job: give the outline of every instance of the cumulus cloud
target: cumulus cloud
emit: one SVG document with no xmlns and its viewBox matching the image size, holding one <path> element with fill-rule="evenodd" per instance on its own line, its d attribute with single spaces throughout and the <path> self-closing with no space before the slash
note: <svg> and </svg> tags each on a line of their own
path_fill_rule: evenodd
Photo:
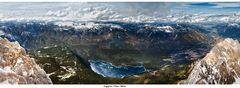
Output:
<svg viewBox="0 0 240 88">
<path fill-rule="evenodd" d="M 49 2 L 41 3 L 37 2 L 39 3 L 0 3 L 0 10 L 3 15 L 4 13 L 4 18 L 39 18 L 50 19 L 73 20 L 84 20 L 82 21 L 89 20 L 121 20 L 128 21 L 130 20 L 142 22 L 141 21 L 153 20 L 166 19 L 170 17 L 171 18 L 182 18 L 185 20 L 186 18 L 190 18 L 196 15 L 191 15 L 194 14 L 219 14 L 219 13 L 224 15 L 227 11 L 234 12 L 239 12 L 240 10 L 240 9 L 223 10 L 219 10 L 219 9 L 223 8 L 236 8 L 240 7 L 239 3 L 210 3 L 206 2 L 204 3 L 176 2 L 83 2 L 73 2 L 68 2 L 64 3 L 60 2 Z M 175 20 L 177 19 L 172 19 Z"/>
<path fill-rule="evenodd" d="M 3 14 L 0 14 L 0 18 L 3 18 Z"/>
<path fill-rule="evenodd" d="M 37 16 L 42 15 L 50 10 L 54 11 L 61 10 L 66 8 L 71 7 L 72 10 L 77 10 L 85 8 L 92 8 L 101 7 L 109 8 L 118 13 L 124 16 L 135 16 L 139 15 L 156 16 L 163 16 L 171 13 L 172 10 L 171 9 L 175 6 L 181 5 L 181 3 L 173 3 L 155 2 L 106 2 L 104 3 L 98 2 L 76 3 L 68 2 L 70 3 L 55 3 L 51 2 L 53 3 L 0 3 L 0 9 L 1 11 L 10 15 L 13 15 L 24 16 L 23 13 L 26 15 L 33 15 Z"/>
<path fill-rule="evenodd" d="M 172 8 L 170 3 L 164 3 L 148 2 L 137 2 L 133 3 L 117 3 L 115 7 L 116 7 L 116 8 L 119 12 L 124 14 L 127 15 L 132 15 L 130 16 L 139 15 L 155 16 L 159 16 L 158 15 L 160 16 L 163 15 L 170 14 L 171 8 Z"/>
</svg>

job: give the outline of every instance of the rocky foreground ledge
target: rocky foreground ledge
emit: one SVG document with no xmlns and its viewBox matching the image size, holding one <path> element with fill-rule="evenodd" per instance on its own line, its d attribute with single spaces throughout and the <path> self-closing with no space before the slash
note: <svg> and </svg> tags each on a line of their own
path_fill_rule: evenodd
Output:
<svg viewBox="0 0 240 88">
<path fill-rule="evenodd" d="M 193 69 L 188 78 L 184 83 L 187 84 L 227 84 L 240 83 L 240 78 L 239 80 L 240 72 L 240 46 L 239 41 L 228 38 L 223 41 L 215 45 L 212 49 L 203 59 L 196 63 L 195 67 Z"/>
<path fill-rule="evenodd" d="M 0 83 L 3 84 L 52 84 L 52 83 L 51 79 L 47 76 L 46 72 L 38 66 L 34 60 L 34 58 L 30 58 L 26 53 L 24 49 L 20 46 L 18 42 L 11 42 L 6 39 L 0 38 Z"/>
</svg>

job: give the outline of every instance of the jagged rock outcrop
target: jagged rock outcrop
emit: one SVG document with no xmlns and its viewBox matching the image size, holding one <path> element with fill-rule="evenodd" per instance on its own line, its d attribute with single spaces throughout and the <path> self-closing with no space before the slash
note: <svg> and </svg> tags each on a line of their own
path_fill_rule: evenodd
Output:
<svg viewBox="0 0 240 88">
<path fill-rule="evenodd" d="M 195 67 L 193 69 L 190 74 L 188 78 L 184 83 L 189 84 L 228 84 L 237 83 L 238 79 L 239 81 L 240 71 L 240 46 L 239 41 L 228 38 L 221 42 L 220 42 L 213 47 L 212 49 L 203 59 L 196 63 Z"/>
<path fill-rule="evenodd" d="M 18 42 L 11 42 L 6 39 L 0 38 L 0 83 L 3 84 L 50 84 L 52 83 L 50 79 L 47 75 L 45 71 L 38 66 L 35 62 L 34 59 L 29 57 L 26 53 L 24 49 L 20 46 Z"/>
</svg>

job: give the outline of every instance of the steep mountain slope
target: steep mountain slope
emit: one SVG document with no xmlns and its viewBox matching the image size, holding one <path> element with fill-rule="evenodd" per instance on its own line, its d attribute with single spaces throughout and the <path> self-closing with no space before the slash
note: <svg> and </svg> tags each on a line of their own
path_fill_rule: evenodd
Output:
<svg viewBox="0 0 240 88">
<path fill-rule="evenodd" d="M 34 59 L 27 56 L 25 50 L 20 46 L 18 42 L 10 42 L 6 39 L 4 39 L 0 38 L 0 83 L 7 84 L 50 84 L 52 83 L 50 79 L 47 75 L 45 71 L 38 66 L 35 62 Z"/>
<path fill-rule="evenodd" d="M 79 57 L 70 51 L 65 47 L 51 47 L 49 48 L 45 48 L 37 50 L 37 52 L 33 52 L 29 53 L 29 55 L 35 58 L 37 64 L 44 69 L 51 79 L 54 85 L 55 84 L 80 84 L 99 83 L 106 83 L 110 82 L 103 77 L 91 71 L 90 67 L 87 67 L 86 64 L 81 61 L 82 58 Z"/>
<path fill-rule="evenodd" d="M 190 74 L 188 78 L 185 82 L 187 84 L 231 84 L 235 82 L 239 79 L 240 71 L 240 46 L 239 41 L 228 38 L 223 41 L 215 45 L 212 49 L 202 60 L 197 63 Z"/>
<path fill-rule="evenodd" d="M 139 23 L 117 22 L 51 22 L 43 22 L 37 21 L 21 22 L 10 21 L 8 22 L 0 22 L 0 31 L 2 31 L 2 36 L 19 42 L 25 49 L 30 50 L 35 50 L 40 49 L 46 47 L 52 47 L 56 45 L 64 47 L 67 47 L 83 58 L 86 63 L 90 59 L 96 58 L 107 61 L 116 65 L 141 65 L 139 64 L 147 65 L 147 67 L 155 70 L 159 68 L 165 62 L 160 59 L 173 58 L 175 63 L 186 63 L 190 60 L 195 59 L 204 55 L 209 48 L 209 42 L 211 38 L 201 31 L 197 30 L 200 28 L 193 26 L 190 24 L 166 23 Z"/>
</svg>

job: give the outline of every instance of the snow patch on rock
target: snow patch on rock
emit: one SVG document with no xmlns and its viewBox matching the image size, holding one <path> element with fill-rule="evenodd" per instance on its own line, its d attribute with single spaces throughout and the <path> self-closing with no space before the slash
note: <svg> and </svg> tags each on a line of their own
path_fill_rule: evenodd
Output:
<svg viewBox="0 0 240 88">
<path fill-rule="evenodd" d="M 46 74 L 46 72 L 37 65 L 33 58 L 28 57 L 24 49 L 20 46 L 18 42 L 11 42 L 4 38 L 0 38 L 0 84 L 50 84 L 52 83 L 50 79 Z"/>
<path fill-rule="evenodd" d="M 240 59 L 240 46 L 239 41 L 228 38 L 223 41 L 219 43 L 215 46 L 212 49 L 204 58 L 197 63 L 191 72 L 187 80 L 185 80 L 185 83 L 188 84 L 226 84 L 239 83 L 240 69 L 240 63 L 239 65 Z"/>
</svg>

